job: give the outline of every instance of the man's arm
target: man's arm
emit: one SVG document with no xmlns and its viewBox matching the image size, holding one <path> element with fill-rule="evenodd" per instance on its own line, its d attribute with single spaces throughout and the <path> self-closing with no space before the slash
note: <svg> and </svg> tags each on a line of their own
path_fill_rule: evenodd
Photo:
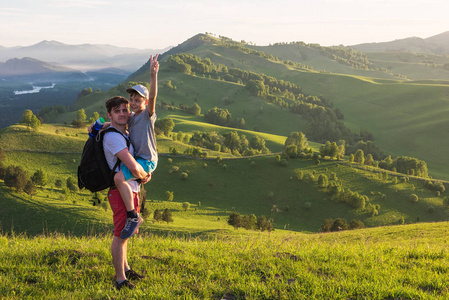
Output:
<svg viewBox="0 0 449 300">
<path fill-rule="evenodd" d="M 129 153 L 128 148 L 125 148 L 120 151 L 116 153 L 117 157 L 124 163 L 135 177 L 142 180 L 143 181 L 148 182 L 144 180 L 149 176 L 152 174 L 148 174 L 142 167 L 139 163 L 137 163 L 133 156 Z"/>
<path fill-rule="evenodd" d="M 155 111 L 157 92 L 158 94 L 157 80 L 158 82 L 157 78 L 159 67 L 159 62 L 157 61 L 158 55 L 158 53 L 153 60 L 153 58 L 151 54 L 150 61 L 150 77 L 151 75 L 150 81 L 149 100 L 147 106 L 147 110 L 150 116 L 152 116 Z"/>
</svg>

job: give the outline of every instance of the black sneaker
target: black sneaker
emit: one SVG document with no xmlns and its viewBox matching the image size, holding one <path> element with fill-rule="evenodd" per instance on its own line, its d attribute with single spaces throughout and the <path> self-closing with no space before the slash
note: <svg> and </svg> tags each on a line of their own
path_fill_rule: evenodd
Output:
<svg viewBox="0 0 449 300">
<path fill-rule="evenodd" d="M 119 282 L 115 281 L 115 286 L 117 290 L 119 290 L 123 287 L 126 287 L 130 289 L 134 289 L 135 287 L 136 286 L 127 280 L 122 281 L 124 282 L 118 283 Z"/>
<path fill-rule="evenodd" d="M 125 274 L 128 280 L 137 280 L 145 278 L 145 276 L 140 274 L 139 274 L 133 270 L 131 269 L 127 271 L 126 270 Z"/>
<path fill-rule="evenodd" d="M 125 225 L 122 231 L 121 230 L 120 238 L 125 239 L 127 239 L 133 236 L 136 232 L 140 225 L 142 224 L 143 220 L 139 213 L 136 218 L 127 218 Z"/>
</svg>

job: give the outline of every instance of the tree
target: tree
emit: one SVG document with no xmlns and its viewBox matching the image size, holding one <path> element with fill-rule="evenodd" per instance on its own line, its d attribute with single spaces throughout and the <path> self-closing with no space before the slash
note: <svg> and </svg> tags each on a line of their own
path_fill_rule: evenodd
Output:
<svg viewBox="0 0 449 300">
<path fill-rule="evenodd" d="M 360 229 L 365 227 L 364 223 L 362 221 L 355 219 L 354 219 L 350 222 L 349 227 L 351 229 Z"/>
<path fill-rule="evenodd" d="M 349 160 L 348 158 L 349 163 L 353 163 L 354 161 L 354 154 L 350 154 L 349 156 Z"/>
<path fill-rule="evenodd" d="M 182 207 L 186 212 L 190 207 L 190 203 L 188 202 L 183 202 Z"/>
<path fill-rule="evenodd" d="M 215 107 L 211 109 L 204 115 L 204 117 L 205 121 L 216 125 L 224 126 L 228 126 L 231 119 L 231 114 L 227 109 L 223 109 Z"/>
<path fill-rule="evenodd" d="M 250 93 L 256 96 L 264 96 L 266 93 L 266 87 L 263 81 L 261 80 L 251 80 L 246 84 L 246 88 L 250 91 Z"/>
<path fill-rule="evenodd" d="M 23 114 L 22 117 L 22 119 L 20 121 L 21 124 L 29 125 L 31 124 L 31 120 L 33 115 L 33 113 L 30 109 L 26 109 Z"/>
<path fill-rule="evenodd" d="M 16 189 L 16 191 L 21 192 L 24 188 L 29 179 L 29 177 L 27 173 L 23 167 L 19 166 L 8 166 L 6 169 L 5 173 L 5 177 L 4 181 L 6 186 L 11 187 Z"/>
<path fill-rule="evenodd" d="M 63 186 L 63 181 L 60 179 L 56 179 L 55 182 L 55 187 L 60 188 Z"/>
<path fill-rule="evenodd" d="M 262 231 L 266 230 L 267 226 L 267 221 L 265 216 L 263 215 L 262 215 L 258 217 L 257 220 L 256 224 L 256 228 Z"/>
<path fill-rule="evenodd" d="M 298 147 L 295 145 L 288 145 L 285 149 L 284 151 L 285 155 L 289 157 L 290 158 L 294 158 L 298 157 Z"/>
<path fill-rule="evenodd" d="M 174 197 L 174 192 L 166 191 L 165 194 L 165 200 L 168 201 L 173 201 Z"/>
<path fill-rule="evenodd" d="M 201 114 L 201 107 L 196 103 L 194 103 L 190 109 L 191 110 L 189 110 L 191 114 L 198 116 Z"/>
<path fill-rule="evenodd" d="M 175 125 L 173 120 L 169 118 L 162 118 L 164 119 L 157 120 L 155 124 L 155 127 L 159 128 L 162 133 L 167 136 L 169 135 L 169 134 L 173 129 Z"/>
<path fill-rule="evenodd" d="M 172 213 L 167 207 L 162 214 L 162 220 L 166 222 L 167 222 L 167 224 L 170 222 L 174 222 L 172 215 Z"/>
<path fill-rule="evenodd" d="M 291 132 L 289 136 L 286 140 L 284 146 L 284 148 L 286 148 L 291 145 L 295 145 L 297 146 L 297 150 L 298 152 L 302 152 L 304 150 L 308 147 L 308 144 L 306 136 L 301 132 Z"/>
<path fill-rule="evenodd" d="M 84 109 L 82 108 L 77 111 L 76 119 L 82 122 L 86 122 L 85 121 L 87 118 L 87 116 Z"/>
<path fill-rule="evenodd" d="M 367 154 L 364 164 L 370 166 L 372 165 L 374 160 L 372 155 L 371 154 Z"/>
<path fill-rule="evenodd" d="M 37 116 L 33 114 L 31 118 L 31 120 L 30 124 L 29 124 L 32 129 L 36 130 L 41 126 L 41 122 L 37 117 Z"/>
<path fill-rule="evenodd" d="M 337 218 L 339 219 L 334 220 L 330 229 L 330 231 L 339 231 L 348 229 L 349 225 L 348 225 L 346 220 L 341 218 Z"/>
<path fill-rule="evenodd" d="M 411 194 L 410 197 L 410 201 L 414 203 L 418 202 L 419 199 L 417 195 L 415 194 Z"/>
<path fill-rule="evenodd" d="M 235 212 L 232 212 L 230 215 L 228 220 L 227 223 L 232 226 L 236 229 L 242 226 L 242 219 L 239 213 Z"/>
<path fill-rule="evenodd" d="M 37 185 L 43 186 L 47 183 L 48 179 L 47 178 L 47 174 L 41 169 L 37 171 L 36 171 L 31 178 L 32 182 L 36 184 Z"/>
<path fill-rule="evenodd" d="M 37 188 L 35 184 L 32 180 L 28 180 L 25 186 L 24 187 L 24 192 L 29 195 L 30 195 L 31 199 L 32 197 L 36 192 L 37 190 Z"/>
<path fill-rule="evenodd" d="M 77 192 L 79 189 L 77 184 L 77 180 L 73 177 L 71 176 L 69 177 L 68 177 L 66 181 L 66 185 L 69 190 L 73 192 Z"/>
<path fill-rule="evenodd" d="M 162 221 L 162 214 L 159 209 L 156 209 L 154 212 L 153 219 L 158 222 Z"/>
<path fill-rule="evenodd" d="M 327 187 L 329 183 L 328 182 L 328 177 L 324 174 L 320 174 L 318 178 L 318 183 L 319 187 L 323 188 Z"/>
<path fill-rule="evenodd" d="M 361 164 L 363 164 L 365 159 L 364 157 L 364 153 L 363 150 L 359 149 L 358 149 L 355 154 L 354 157 L 354 162 Z"/>
</svg>

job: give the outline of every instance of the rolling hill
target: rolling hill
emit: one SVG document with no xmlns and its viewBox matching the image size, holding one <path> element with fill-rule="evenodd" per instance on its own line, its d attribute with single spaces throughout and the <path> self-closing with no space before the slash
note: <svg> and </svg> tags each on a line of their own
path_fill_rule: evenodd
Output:
<svg viewBox="0 0 449 300">
<path fill-rule="evenodd" d="M 449 54 L 449 48 L 448 44 L 449 40 L 449 30 L 440 34 L 427 38 L 411 37 L 403 39 L 400 39 L 393 41 L 377 43 L 367 43 L 350 46 L 364 52 L 408 52 L 419 53 L 432 54 L 445 55 Z"/>
</svg>

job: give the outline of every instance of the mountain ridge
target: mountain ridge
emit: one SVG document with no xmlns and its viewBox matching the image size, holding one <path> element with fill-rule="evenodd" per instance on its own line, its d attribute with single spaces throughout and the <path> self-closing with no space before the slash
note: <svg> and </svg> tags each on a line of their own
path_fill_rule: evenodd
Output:
<svg viewBox="0 0 449 300">
<path fill-rule="evenodd" d="M 415 36 L 401 39 L 397 39 L 393 41 L 374 43 L 365 43 L 353 45 L 349 46 L 363 52 L 389 52 L 393 51 L 412 52 L 418 52 L 432 54 L 449 54 L 449 31 L 448 31 L 426 38 L 414 37 Z"/>
<path fill-rule="evenodd" d="M 14 58 L 18 58 L 31 57 L 43 61 L 53 63 L 58 63 L 72 68 L 85 70 L 98 69 L 109 67 L 116 67 L 130 71 L 134 71 L 143 65 L 152 53 L 161 53 L 167 51 L 170 47 L 162 49 L 139 49 L 127 47 L 120 47 L 107 44 L 90 44 L 70 45 L 55 41 L 44 40 L 36 44 L 22 47 L 6 47 L 0 46 L 0 61 L 5 61 Z"/>
</svg>

